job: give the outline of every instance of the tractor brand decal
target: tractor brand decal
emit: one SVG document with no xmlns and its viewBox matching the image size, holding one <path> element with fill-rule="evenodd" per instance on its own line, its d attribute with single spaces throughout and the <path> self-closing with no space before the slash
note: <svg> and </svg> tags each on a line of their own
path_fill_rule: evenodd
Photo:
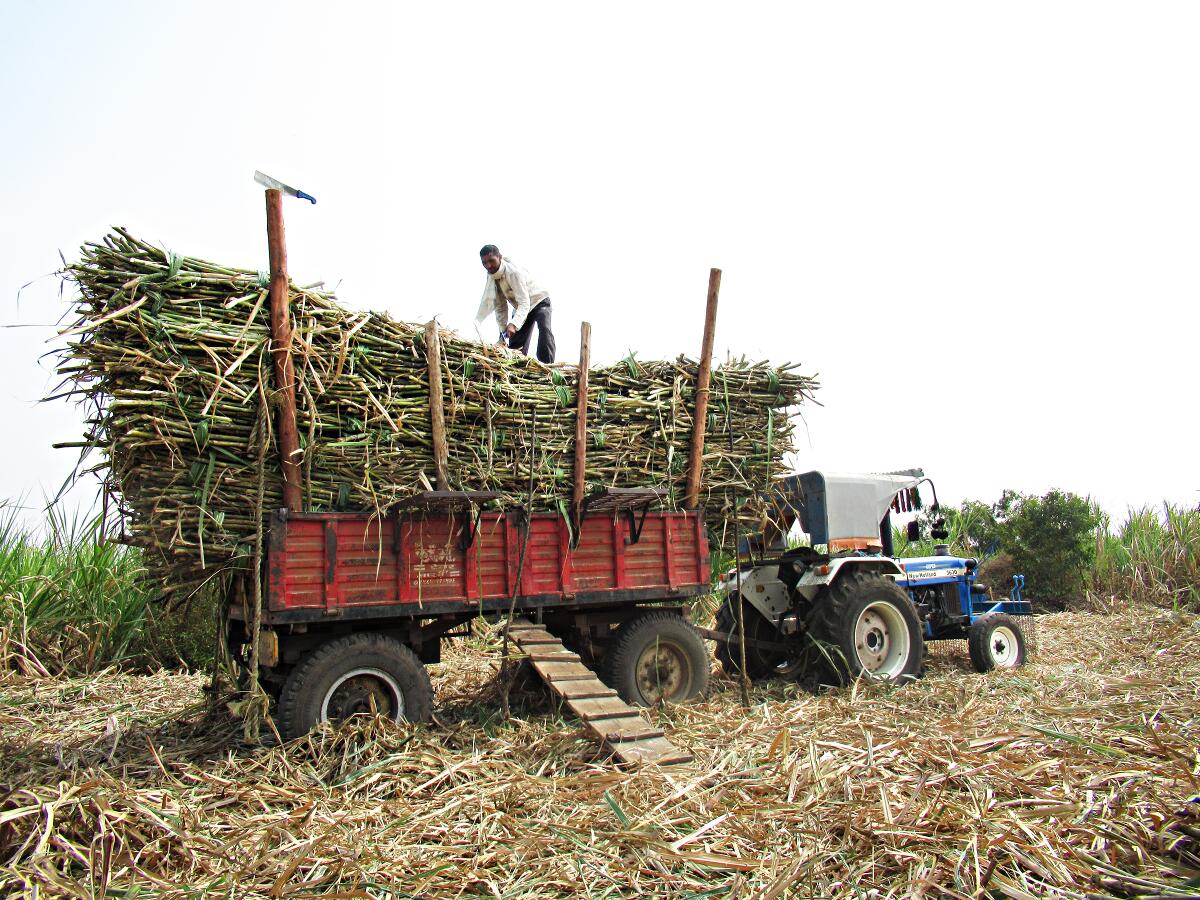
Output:
<svg viewBox="0 0 1200 900">
<path fill-rule="evenodd" d="M 948 578 L 956 578 L 966 574 L 965 566 L 920 569 L 915 567 L 905 567 L 908 581 L 912 582 Z"/>
</svg>

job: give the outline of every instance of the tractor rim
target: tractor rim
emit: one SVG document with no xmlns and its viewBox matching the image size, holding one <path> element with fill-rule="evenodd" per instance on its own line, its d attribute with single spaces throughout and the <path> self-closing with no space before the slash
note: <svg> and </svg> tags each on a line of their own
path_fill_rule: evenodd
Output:
<svg viewBox="0 0 1200 900">
<path fill-rule="evenodd" d="M 873 678 L 886 679 L 896 678 L 905 671 L 911 651 L 909 629 L 901 611 L 892 604 L 884 601 L 876 601 L 866 606 L 859 615 L 855 625 L 854 635 L 855 651 L 863 672 Z"/>
<path fill-rule="evenodd" d="M 637 689 L 648 705 L 653 705 L 664 700 L 672 701 L 684 696 L 691 682 L 691 660 L 683 647 L 672 642 L 658 639 L 646 647 L 638 656 L 635 667 Z"/>
<path fill-rule="evenodd" d="M 988 647 L 991 658 L 996 668 L 1012 668 L 1017 665 L 1018 657 L 1018 644 L 1016 636 L 1012 629 L 1004 625 L 999 625 L 994 628 L 989 638 Z"/>
<path fill-rule="evenodd" d="M 323 699 L 318 721 L 341 722 L 356 715 L 379 714 L 398 721 L 404 717 L 404 698 L 398 682 L 391 674 L 376 668 L 357 668 L 343 675 L 327 690 Z"/>
</svg>

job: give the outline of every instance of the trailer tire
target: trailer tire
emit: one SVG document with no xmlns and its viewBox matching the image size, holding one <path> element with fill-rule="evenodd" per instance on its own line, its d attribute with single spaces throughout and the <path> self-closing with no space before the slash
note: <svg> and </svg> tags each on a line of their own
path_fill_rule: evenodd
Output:
<svg viewBox="0 0 1200 900">
<path fill-rule="evenodd" d="M 836 684 L 844 684 L 857 678 L 905 682 L 920 677 L 925 655 L 921 624 L 914 607 L 906 592 L 890 579 L 866 572 L 852 571 L 844 573 L 819 599 L 810 631 L 815 644 L 810 650 L 819 669 L 832 676 Z"/>
<path fill-rule="evenodd" d="M 973 667 L 979 672 L 983 673 L 996 669 L 1018 668 L 1026 662 L 1026 648 L 1023 630 L 1013 617 L 1002 613 L 992 613 L 981 617 L 971 624 L 968 630 L 968 650 Z"/>
<path fill-rule="evenodd" d="M 737 637 L 737 620 L 732 598 L 727 597 L 719 608 L 715 623 L 715 630 L 732 635 L 731 641 L 716 641 L 715 657 L 729 677 L 737 677 L 741 671 L 740 660 L 741 654 Z M 783 655 L 746 644 L 746 674 L 752 680 L 764 679 L 776 674 L 788 674 L 778 669 L 786 660 Z M 746 636 L 753 640 L 779 641 L 781 637 L 760 612 L 751 605 L 743 600 L 743 616 L 746 627 Z"/>
<path fill-rule="evenodd" d="M 278 720 L 282 738 L 289 740 L 302 736 L 322 721 L 342 721 L 355 715 L 369 713 L 371 708 L 398 721 L 426 722 L 432 714 L 433 691 L 426 669 L 411 649 L 394 639 L 375 633 L 361 632 L 326 642 L 311 652 L 293 669 L 283 687 L 278 701 Z"/>
<path fill-rule="evenodd" d="M 625 622 L 618 630 L 606 655 L 605 666 L 608 682 L 627 703 L 638 706 L 652 706 L 662 702 L 679 703 L 707 693 L 710 671 L 709 657 L 705 644 L 690 623 L 676 613 L 651 611 Z"/>
</svg>

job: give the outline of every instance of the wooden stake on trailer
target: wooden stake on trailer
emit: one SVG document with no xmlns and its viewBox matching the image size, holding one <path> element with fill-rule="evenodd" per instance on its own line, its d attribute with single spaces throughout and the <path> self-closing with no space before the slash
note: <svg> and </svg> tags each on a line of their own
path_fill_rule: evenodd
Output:
<svg viewBox="0 0 1200 900">
<path fill-rule="evenodd" d="M 700 490 L 711 371 L 712 351 L 715 334 L 715 325 L 722 270 L 713 268 L 710 273 L 701 356 L 697 378 L 692 437 L 685 497 L 685 509 L 696 509 L 699 505 Z"/>
<path fill-rule="evenodd" d="M 584 321 L 581 325 L 581 338 L 577 398 L 573 495 L 572 510 L 577 536 L 581 526 L 583 505 L 586 483 L 586 461 L 588 380 L 590 361 L 590 344 L 591 328 L 590 323 Z"/>
<path fill-rule="evenodd" d="M 265 193 L 270 271 L 270 319 L 274 380 L 278 401 L 277 440 L 283 478 L 284 503 L 290 512 L 302 512 L 301 469 L 295 398 L 296 389 L 292 353 L 292 338 L 285 238 L 282 210 L 282 192 L 277 189 L 267 189 Z"/>
<path fill-rule="evenodd" d="M 425 327 L 425 345 L 428 363 L 429 383 L 429 401 L 431 417 L 433 451 L 437 485 L 437 490 L 446 491 L 450 489 L 447 470 L 448 466 L 448 447 L 446 435 L 442 390 L 440 337 L 438 332 L 436 320 L 431 320 Z"/>
</svg>

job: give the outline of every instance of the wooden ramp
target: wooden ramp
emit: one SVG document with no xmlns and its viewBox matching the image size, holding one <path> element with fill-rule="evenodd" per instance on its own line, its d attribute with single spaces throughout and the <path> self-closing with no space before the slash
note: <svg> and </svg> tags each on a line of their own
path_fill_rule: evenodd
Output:
<svg viewBox="0 0 1200 900">
<path fill-rule="evenodd" d="M 610 747 L 617 759 L 622 763 L 639 764 L 651 763 L 665 765 L 691 762 L 691 754 L 681 751 L 666 739 L 662 730 L 652 726 L 618 696 L 616 691 L 603 684 L 592 670 L 583 664 L 579 655 L 567 650 L 560 640 L 541 626 L 524 619 L 514 619 L 509 635 L 548 686 L 601 741 Z"/>
</svg>

